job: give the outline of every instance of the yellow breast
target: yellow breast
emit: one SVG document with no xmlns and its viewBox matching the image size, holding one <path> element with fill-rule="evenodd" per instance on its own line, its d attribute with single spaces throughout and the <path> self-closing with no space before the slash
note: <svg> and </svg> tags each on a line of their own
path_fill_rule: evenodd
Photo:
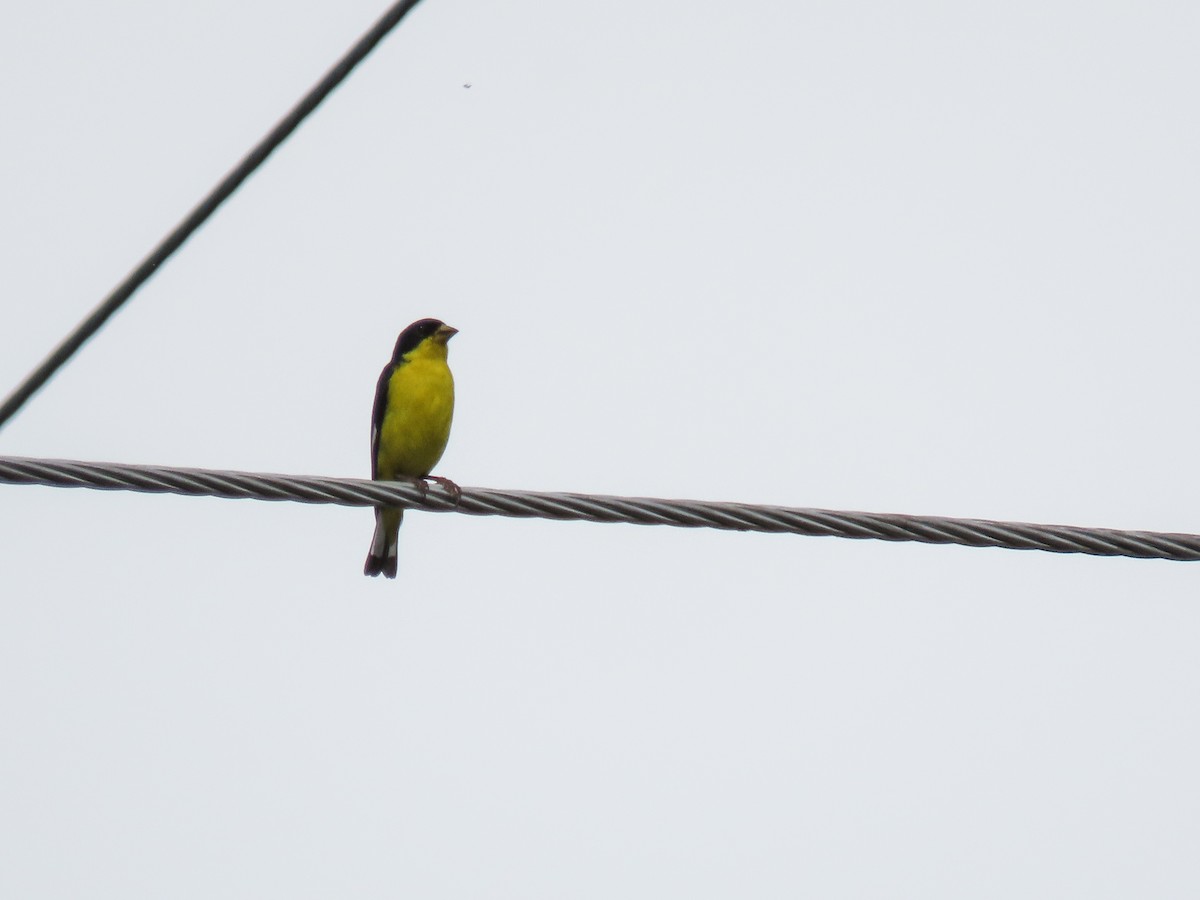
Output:
<svg viewBox="0 0 1200 900">
<path fill-rule="evenodd" d="M 379 478 L 390 479 L 399 475 L 421 477 L 427 475 L 441 458 L 447 444 L 452 422 L 454 402 L 453 378 L 446 361 L 445 347 L 427 341 L 406 357 L 406 361 L 396 367 L 389 381 L 388 400 L 381 428 L 377 465 Z"/>
</svg>

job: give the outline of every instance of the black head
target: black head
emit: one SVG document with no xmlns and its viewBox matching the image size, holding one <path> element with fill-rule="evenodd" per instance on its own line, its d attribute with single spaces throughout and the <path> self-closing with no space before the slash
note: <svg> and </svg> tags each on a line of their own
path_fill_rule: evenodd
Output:
<svg viewBox="0 0 1200 900">
<path fill-rule="evenodd" d="M 435 336 L 443 343 L 455 334 L 457 330 L 445 325 L 442 321 L 432 318 L 424 318 L 413 323 L 403 330 L 396 343 L 393 360 L 398 361 L 405 355 L 418 347 L 422 341 Z"/>
</svg>

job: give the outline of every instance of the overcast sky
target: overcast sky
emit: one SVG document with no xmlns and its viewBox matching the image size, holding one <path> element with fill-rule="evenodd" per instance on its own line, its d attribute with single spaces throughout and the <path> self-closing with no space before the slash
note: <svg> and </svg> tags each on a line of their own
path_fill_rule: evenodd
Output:
<svg viewBox="0 0 1200 900">
<path fill-rule="evenodd" d="M 620 493 L 1200 533 L 1196 411 L 1200 217 L 1200 6 L 1177 2 L 560 2 L 427 0 L 0 435 L 0 454 L 365 477 L 374 380 L 404 325 L 434 315 L 461 329 L 450 348 L 460 399 L 441 473 L 464 485 Z M 412 513 L 404 522 L 396 582 L 361 576 L 374 521 L 368 510 L 0 485 L 0 895 L 17 898 L 728 898 L 1195 897 L 1200 889 L 1200 565 L 1006 551 Z M 383 11 L 382 0 L 63 3 L 13 5 L 0 32 L 0 304 L 0 394 L 8 391 L 104 296 Z"/>
</svg>

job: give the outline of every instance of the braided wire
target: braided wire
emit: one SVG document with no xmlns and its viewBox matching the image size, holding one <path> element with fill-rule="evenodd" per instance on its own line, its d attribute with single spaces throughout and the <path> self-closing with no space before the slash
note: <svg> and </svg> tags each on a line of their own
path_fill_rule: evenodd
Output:
<svg viewBox="0 0 1200 900">
<path fill-rule="evenodd" d="M 1183 561 L 1200 560 L 1200 535 L 1159 533 L 928 516 L 852 512 L 733 503 L 475 488 L 463 488 L 457 497 L 450 491 L 418 481 L 377 482 L 359 479 L 299 476 L 0 456 L 0 483 L 71 487 L 356 506 L 393 505 L 439 512 L 636 524 L 901 541 Z"/>
</svg>

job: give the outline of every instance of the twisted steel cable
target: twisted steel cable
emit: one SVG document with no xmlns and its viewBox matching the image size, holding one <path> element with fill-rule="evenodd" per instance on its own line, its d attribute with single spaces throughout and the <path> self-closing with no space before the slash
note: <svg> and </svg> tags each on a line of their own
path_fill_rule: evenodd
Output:
<svg viewBox="0 0 1200 900">
<path fill-rule="evenodd" d="M 385 13 L 259 142 L 154 249 L 25 379 L 0 405 L 0 428 L 6 423 L 158 269 L 238 188 L 299 125 L 353 70 L 420 0 L 398 0 Z"/>
<path fill-rule="evenodd" d="M 1200 535 L 1159 533 L 928 516 L 851 512 L 732 503 L 474 488 L 463 488 L 458 498 L 446 489 L 419 482 L 380 482 L 358 479 L 299 476 L 0 456 L 0 483 L 40 485 L 359 506 L 394 505 L 440 512 L 652 525 L 902 541 L 1181 561 L 1200 560 Z"/>
</svg>

